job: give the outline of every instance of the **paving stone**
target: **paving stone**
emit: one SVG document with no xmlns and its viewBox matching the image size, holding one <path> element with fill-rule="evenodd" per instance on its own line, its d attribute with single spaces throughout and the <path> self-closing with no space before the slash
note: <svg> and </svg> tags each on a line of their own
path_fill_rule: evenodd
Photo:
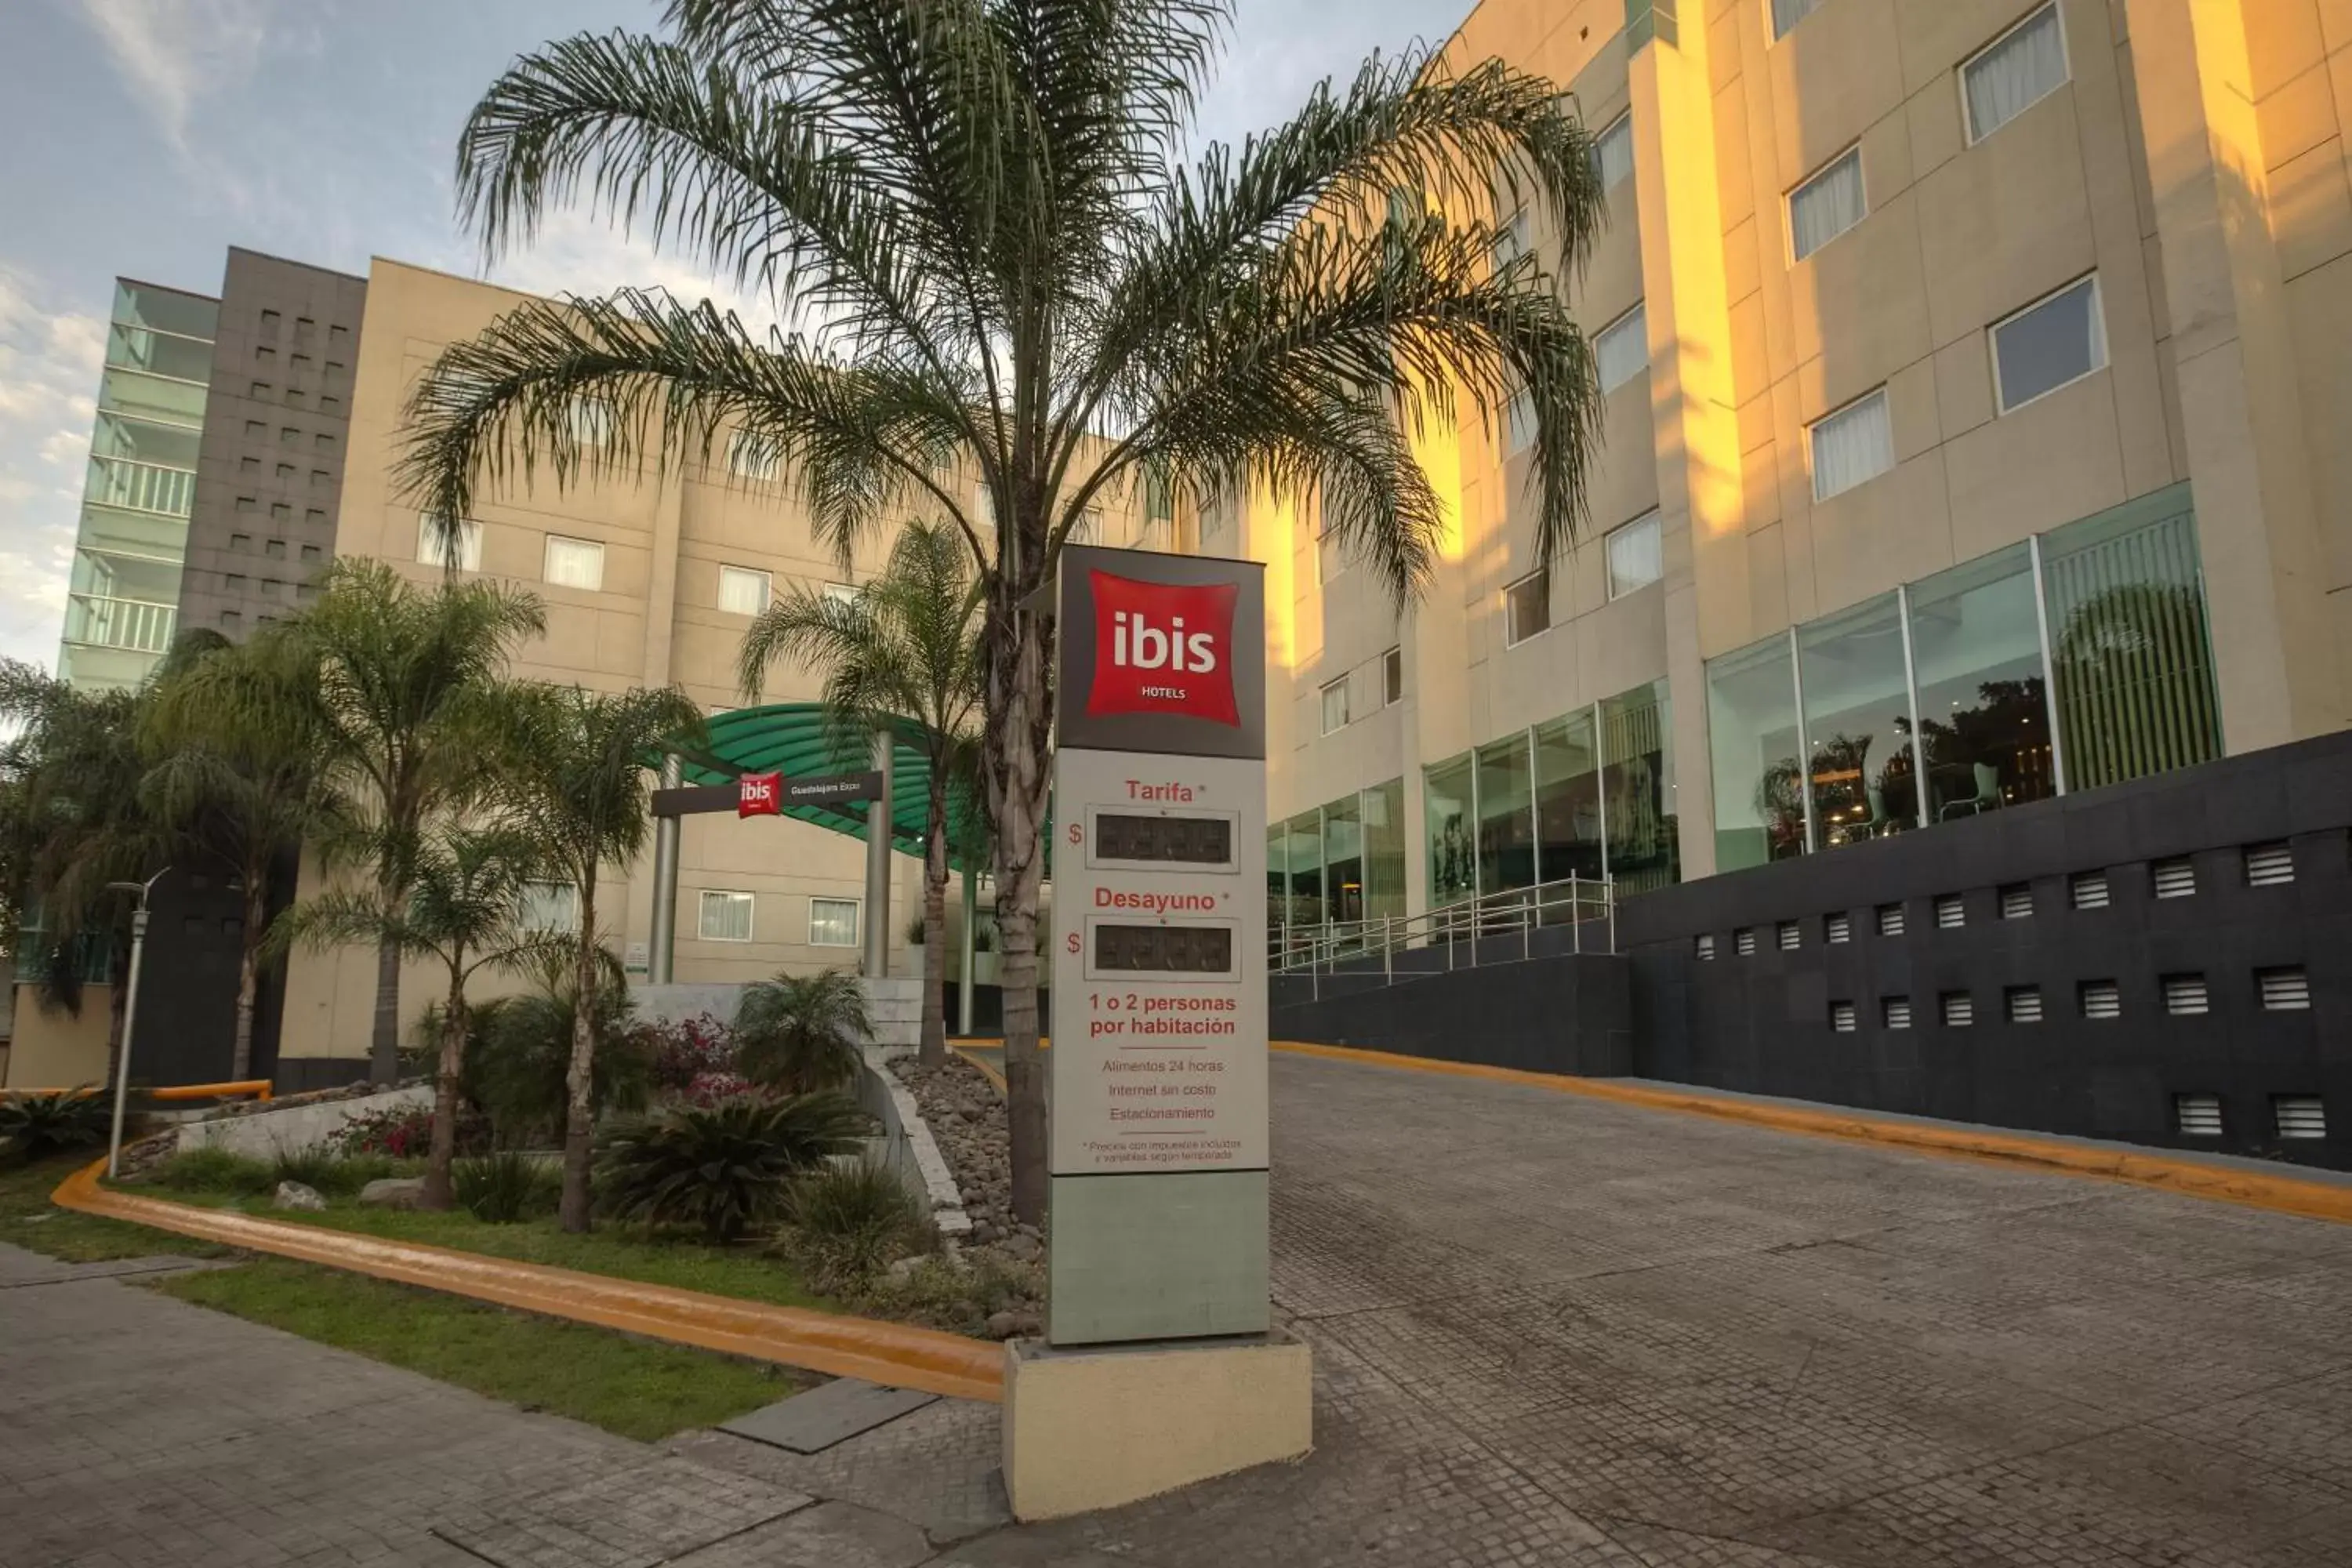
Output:
<svg viewBox="0 0 2352 1568">
<path fill-rule="evenodd" d="M 838 1443 L 887 1424 L 936 1401 L 938 1394 L 884 1386 L 844 1376 L 719 1425 L 720 1430 L 805 1455 L 819 1453 Z"/>
<path fill-rule="evenodd" d="M 706 1548 L 667 1560 L 677 1568 L 911 1568 L 934 1558 L 933 1548 L 920 1529 L 902 1520 L 845 1502 L 832 1501 L 752 1529 Z"/>
<path fill-rule="evenodd" d="M 947 1544 L 997 1528 L 1010 1518 L 1001 1478 L 1001 1426 L 996 1405 L 944 1398 L 898 1420 L 810 1457 L 716 1431 L 680 1434 L 664 1447 L 703 1464 L 742 1473 L 782 1487 L 884 1510 L 918 1523 L 935 1543 Z"/>
<path fill-rule="evenodd" d="M 594 1465 L 585 1479 L 572 1474 L 552 1487 L 511 1486 L 488 1491 L 463 1508 L 450 1510 L 434 1525 L 434 1534 L 503 1568 L 562 1568 L 574 1563 L 597 1568 L 652 1568 L 806 1507 L 815 1500 L 736 1473 L 666 1455 L 632 1457 L 625 1463 Z"/>
</svg>

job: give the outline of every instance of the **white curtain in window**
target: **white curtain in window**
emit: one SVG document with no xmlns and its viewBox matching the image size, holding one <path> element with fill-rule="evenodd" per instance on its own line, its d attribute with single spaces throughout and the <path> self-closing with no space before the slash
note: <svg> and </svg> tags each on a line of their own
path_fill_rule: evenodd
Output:
<svg viewBox="0 0 2352 1568">
<path fill-rule="evenodd" d="M 2067 73 L 2061 19 L 2054 3 L 2019 26 L 1965 66 L 1963 75 L 1971 140 L 1981 140 L 2065 81 Z"/>
<path fill-rule="evenodd" d="M 452 563 L 441 530 L 432 518 L 420 514 L 417 560 L 422 563 L 446 568 Z M 481 525 L 478 521 L 467 520 L 460 524 L 455 564 L 459 570 L 477 571 L 480 569 L 481 548 Z"/>
<path fill-rule="evenodd" d="M 1784 36 L 1821 4 L 1821 0 L 1772 0 L 1772 14 L 1776 38 Z"/>
<path fill-rule="evenodd" d="M 1507 454 L 1516 455 L 1531 446 L 1537 433 L 1537 422 L 1531 398 L 1524 389 L 1513 395 L 1507 409 Z"/>
<path fill-rule="evenodd" d="M 730 470 L 738 476 L 760 481 L 772 481 L 776 479 L 780 467 L 779 455 L 773 447 L 739 432 L 732 438 L 730 445 L 729 464 Z"/>
<path fill-rule="evenodd" d="M 604 551 L 601 543 L 551 535 L 546 541 L 544 576 L 549 584 L 596 591 L 601 588 Z"/>
<path fill-rule="evenodd" d="M 1888 470 L 1893 467 L 1891 420 L 1884 388 L 1811 426 L 1814 491 L 1817 500 L 1826 500 Z"/>
<path fill-rule="evenodd" d="M 760 615 L 768 605 L 772 578 L 767 572 L 721 565 L 719 587 L 719 608 L 722 612 L 751 616 Z"/>
<path fill-rule="evenodd" d="M 744 892 L 706 890 L 700 895 L 698 931 L 703 940 L 749 942 L 752 934 L 753 897 Z"/>
<path fill-rule="evenodd" d="M 1662 541 L 1658 513 L 1654 512 L 1610 532 L 1605 542 L 1609 595 L 1612 599 L 1658 580 L 1662 574 Z"/>
<path fill-rule="evenodd" d="M 1595 360 L 1601 389 L 1605 393 L 1615 389 L 1648 368 L 1649 361 L 1644 305 L 1636 305 L 1633 310 L 1602 330 L 1594 342 Z"/>
<path fill-rule="evenodd" d="M 1529 250 L 1529 217 L 1526 208 L 1521 206 L 1513 211 L 1498 226 L 1493 248 L 1493 263 L 1496 270 L 1502 271 Z"/>
<path fill-rule="evenodd" d="M 1631 176 L 1633 171 L 1633 153 L 1629 114 L 1623 114 L 1601 132 L 1594 144 L 1594 163 L 1601 185 L 1605 192 Z"/>
<path fill-rule="evenodd" d="M 853 900 L 815 898 L 811 900 L 810 942 L 813 945 L 854 946 L 857 944 L 858 904 Z"/>
<path fill-rule="evenodd" d="M 1790 210 L 1793 255 L 1801 260 L 1860 222 L 1868 212 L 1858 147 L 1843 155 L 1790 195 Z"/>
</svg>

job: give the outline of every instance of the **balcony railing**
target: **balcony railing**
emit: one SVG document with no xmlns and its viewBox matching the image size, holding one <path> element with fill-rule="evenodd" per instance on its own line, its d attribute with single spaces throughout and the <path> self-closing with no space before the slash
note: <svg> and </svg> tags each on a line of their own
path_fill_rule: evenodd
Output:
<svg viewBox="0 0 2352 1568">
<path fill-rule="evenodd" d="M 192 470 L 150 464 L 126 458 L 94 457 L 94 472 L 87 499 L 95 503 L 184 518 L 191 514 L 195 475 Z"/>
<path fill-rule="evenodd" d="M 1504 890 L 1415 915 L 1334 922 L 1314 930 L 1269 932 L 1270 969 L 1275 974 L 1308 974 L 1319 997 L 1322 977 L 1345 973 L 1358 979 L 1376 975 L 1384 984 L 1536 955 L 1537 934 L 1546 928 L 1566 927 L 1570 952 L 1612 953 L 1616 951 L 1614 881 L 1573 876 L 1530 888 Z M 1515 936 L 1518 952 L 1513 956 L 1507 940 Z"/>
<path fill-rule="evenodd" d="M 173 605 L 75 593 L 69 596 L 64 639 L 70 643 L 159 654 L 169 649 L 175 626 L 176 610 Z"/>
</svg>

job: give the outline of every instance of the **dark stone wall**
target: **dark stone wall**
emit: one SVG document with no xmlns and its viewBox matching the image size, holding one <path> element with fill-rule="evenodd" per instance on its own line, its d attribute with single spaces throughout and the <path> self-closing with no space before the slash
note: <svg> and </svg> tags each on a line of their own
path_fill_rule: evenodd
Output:
<svg viewBox="0 0 2352 1568">
<path fill-rule="evenodd" d="M 1434 1058 L 1539 1071 L 1600 1076 L 1623 1075 L 1631 1070 L 1633 1049 L 1629 965 L 1620 959 L 1591 954 L 1542 957 L 1434 973 L 1384 985 L 1377 974 L 1326 976 L 1318 1000 L 1305 981 L 1285 977 L 1272 990 L 1271 1037 L 1361 1047 Z"/>
</svg>

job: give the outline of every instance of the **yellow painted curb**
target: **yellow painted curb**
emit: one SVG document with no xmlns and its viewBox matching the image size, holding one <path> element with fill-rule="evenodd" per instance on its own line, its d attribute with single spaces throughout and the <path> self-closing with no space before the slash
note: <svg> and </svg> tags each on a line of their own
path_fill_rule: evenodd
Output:
<svg viewBox="0 0 2352 1568">
<path fill-rule="evenodd" d="M 1604 1100 L 1804 1134 L 2126 1183 L 2184 1195 L 2352 1225 L 2352 1187 L 2275 1176 L 2148 1152 L 2085 1147 L 2018 1133 L 1943 1128 L 1881 1119 L 1847 1110 L 1769 1104 L 1608 1080 L 1549 1074 L 1304 1042 L 1274 1042 L 1275 1050 L 1394 1068 L 1518 1084 Z"/>
<path fill-rule="evenodd" d="M 59 1206 L 251 1250 L 280 1256 L 676 1343 L 944 1395 L 997 1403 L 1002 1398 L 1003 1352 L 1000 1345 L 926 1329 L 717 1296 L 421 1244 L 394 1241 L 130 1194 L 100 1186 L 102 1159 L 69 1176 L 51 1196 Z"/>
</svg>

